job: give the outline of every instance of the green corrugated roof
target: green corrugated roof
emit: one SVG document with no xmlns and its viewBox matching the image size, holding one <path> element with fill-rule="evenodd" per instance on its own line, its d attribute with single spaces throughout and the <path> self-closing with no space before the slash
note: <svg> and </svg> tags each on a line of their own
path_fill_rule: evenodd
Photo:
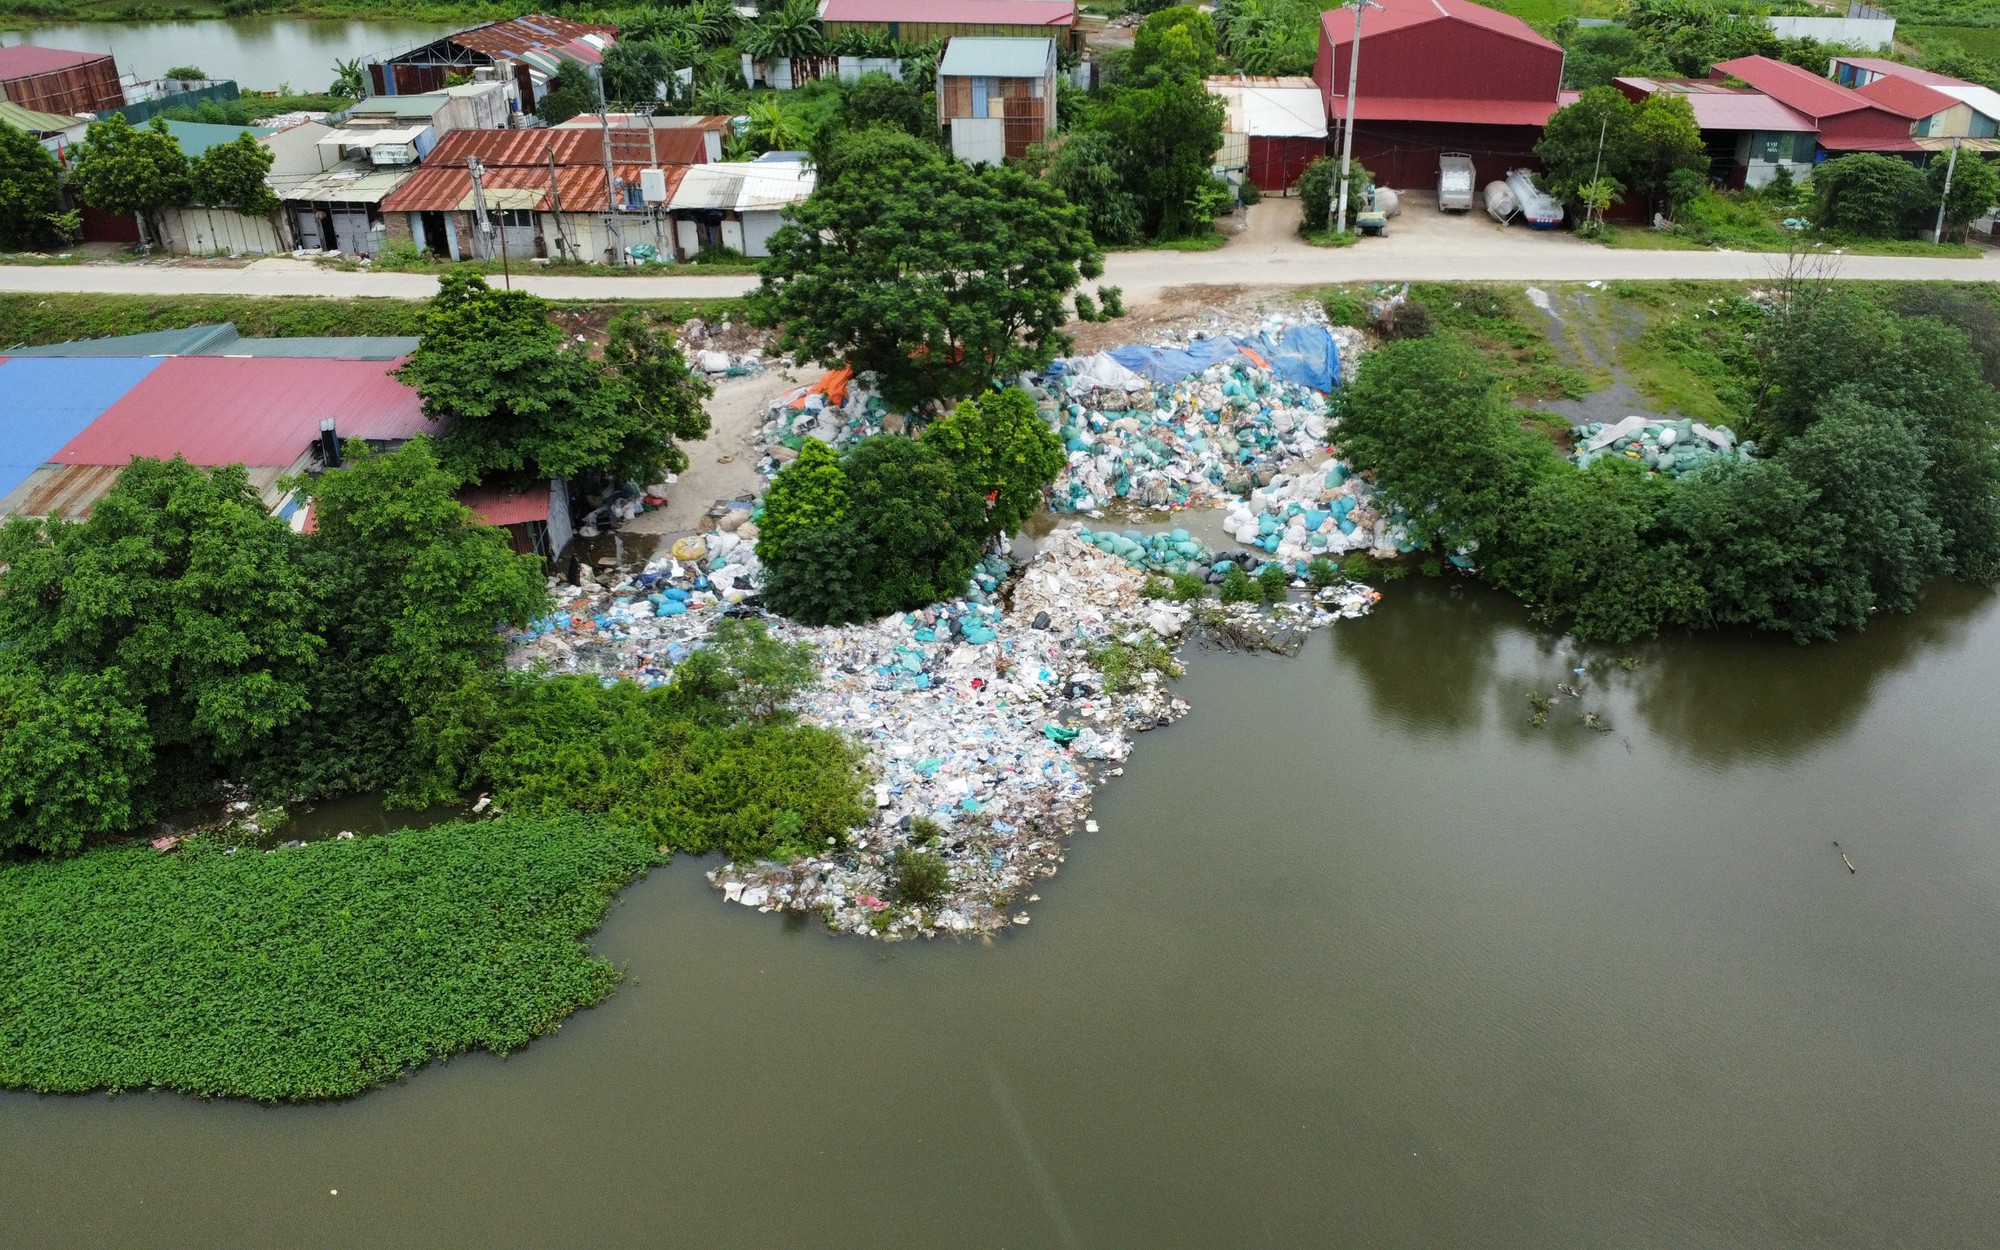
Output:
<svg viewBox="0 0 2000 1250">
<path fill-rule="evenodd" d="M 388 336 L 321 336 L 278 338 L 242 338 L 232 322 L 32 347 L 0 350 L 7 357 L 104 357 L 205 356 L 357 360 L 396 360 L 414 353 L 418 340 L 414 337 Z"/>
<path fill-rule="evenodd" d="M 193 158 L 218 145 L 230 142 L 244 134 L 262 136 L 273 132 L 269 128 L 168 120 L 164 123 L 187 157 Z"/>
<path fill-rule="evenodd" d="M 0 99 L 0 123 L 14 129 L 40 134 L 66 130 L 79 124 L 83 119 L 72 116 L 42 112 L 25 108 L 11 101 Z"/>
</svg>

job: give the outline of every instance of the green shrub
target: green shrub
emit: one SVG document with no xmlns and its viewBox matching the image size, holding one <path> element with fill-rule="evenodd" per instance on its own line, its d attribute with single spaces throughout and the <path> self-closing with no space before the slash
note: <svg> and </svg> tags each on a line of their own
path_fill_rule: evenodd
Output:
<svg viewBox="0 0 2000 1250">
<path fill-rule="evenodd" d="M 1277 563 L 1269 563 L 1260 570 L 1255 579 L 1265 602 L 1274 603 L 1282 601 L 1286 596 L 1289 578 L 1285 569 Z"/>
<path fill-rule="evenodd" d="M 1074 299 L 1077 320 L 1088 322 L 1095 322 L 1101 319 L 1095 302 L 1087 293 L 1077 292 Z"/>
<path fill-rule="evenodd" d="M 1427 578 L 1437 578 L 1443 576 L 1444 564 L 1440 559 L 1431 558 L 1423 561 L 1420 567 L 1421 574 Z"/>
<path fill-rule="evenodd" d="M 1181 676 L 1184 670 L 1165 643 L 1149 635 L 1137 642 L 1109 638 L 1094 645 L 1088 652 L 1091 665 L 1101 673 L 1106 693 L 1122 693 L 1137 689 L 1145 684 L 1145 673 L 1156 672 L 1173 679 Z"/>
<path fill-rule="evenodd" d="M 1117 286 L 1099 286 L 1098 293 L 1104 318 L 1109 319 L 1123 318 L 1126 314 L 1126 309 L 1124 304 L 1122 288 Z"/>
<path fill-rule="evenodd" d="M 1309 584 L 1317 590 L 1340 584 L 1341 576 L 1339 569 L 1329 557 L 1322 556 L 1316 558 L 1309 563 L 1306 574 Z"/>
<path fill-rule="evenodd" d="M 1240 185 L 1238 189 L 1238 194 L 1241 201 L 1246 207 L 1259 203 L 1263 197 L 1261 190 L 1255 183 L 1246 178 Z"/>
<path fill-rule="evenodd" d="M 949 893 L 951 885 L 949 867 L 937 853 L 899 848 L 891 856 L 890 889 L 894 901 L 905 906 L 919 906 L 934 903 Z"/>
<path fill-rule="evenodd" d="M 1241 567 L 1233 566 L 1225 572 L 1219 591 L 1219 597 L 1223 603 L 1257 602 L 1262 600 L 1262 589 Z"/>
<path fill-rule="evenodd" d="M 1342 564 L 1342 571 L 1345 577 L 1351 580 L 1360 581 L 1368 579 L 1374 570 L 1368 555 L 1360 552 L 1356 552 L 1349 555 Z"/>
</svg>

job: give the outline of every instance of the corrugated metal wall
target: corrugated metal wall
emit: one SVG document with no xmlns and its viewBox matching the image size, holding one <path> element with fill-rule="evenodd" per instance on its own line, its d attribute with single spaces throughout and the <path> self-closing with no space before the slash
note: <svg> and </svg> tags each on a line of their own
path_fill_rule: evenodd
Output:
<svg viewBox="0 0 2000 1250">
<path fill-rule="evenodd" d="M 1563 58 L 1560 48 L 1539 46 L 1464 22 L 1435 22 L 1369 35 L 1364 16 L 1359 92 L 1366 97 L 1554 101 L 1559 91 Z M 1316 77 L 1327 94 L 1330 116 L 1338 115 L 1335 99 L 1345 100 L 1350 44 L 1331 49 L 1323 42 Z"/>
<path fill-rule="evenodd" d="M 62 114 L 97 113 L 123 106 L 124 98 L 115 61 L 107 56 L 100 59 L 43 73 L 27 75 L 0 83 L 0 95 L 30 110 Z"/>
<path fill-rule="evenodd" d="M 169 251 L 180 254 L 205 255 L 220 252 L 239 254 L 271 254 L 290 250 L 269 219 L 247 216 L 232 209 L 188 207 L 163 209 L 161 217 Z"/>
</svg>

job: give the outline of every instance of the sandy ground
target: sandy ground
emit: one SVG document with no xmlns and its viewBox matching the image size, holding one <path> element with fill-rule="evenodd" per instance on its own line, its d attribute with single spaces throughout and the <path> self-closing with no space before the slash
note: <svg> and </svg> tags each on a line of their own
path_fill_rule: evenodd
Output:
<svg viewBox="0 0 2000 1250">
<path fill-rule="evenodd" d="M 707 528 L 702 519 L 717 501 L 762 493 L 764 480 L 757 470 L 758 455 L 753 444 L 771 399 L 819 376 L 820 370 L 809 367 L 786 371 L 776 369 L 752 376 L 719 380 L 706 406 L 711 422 L 709 438 L 686 447 L 691 465 L 670 487 L 667 506 L 640 516 L 622 528 L 622 533 L 676 536 Z"/>
</svg>

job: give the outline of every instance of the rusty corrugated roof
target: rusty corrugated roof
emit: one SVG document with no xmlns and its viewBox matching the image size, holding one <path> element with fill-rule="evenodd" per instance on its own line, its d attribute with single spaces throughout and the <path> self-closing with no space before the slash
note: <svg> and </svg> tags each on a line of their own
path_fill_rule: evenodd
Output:
<svg viewBox="0 0 2000 1250">
<path fill-rule="evenodd" d="M 585 34 L 617 35 L 617 25 L 589 24 L 538 13 L 492 23 L 446 36 L 441 42 L 449 42 L 497 59 L 517 58 L 528 51 L 556 48 Z"/>
<path fill-rule="evenodd" d="M 489 166 L 483 176 L 489 207 L 553 212 L 559 199 L 563 212 L 604 212 L 606 197 L 602 165 L 557 165 L 552 195 L 549 168 L 545 165 Z M 467 211 L 473 207 L 471 176 L 464 166 L 441 166 L 430 161 L 381 204 L 385 212 Z M 642 165 L 617 165 L 613 172 L 623 185 L 640 185 Z M 685 167 L 664 168 L 670 198 L 685 172 Z M 527 191 L 539 193 L 531 203 L 518 202 L 520 198 L 503 194 L 509 191 Z"/>
<path fill-rule="evenodd" d="M 126 465 L 93 464 L 85 465 L 44 465 L 4 498 L 0 498 L 0 516 L 86 518 L 96 502 L 110 492 Z M 251 486 L 268 507 L 278 503 L 277 481 L 292 468 L 288 466 L 254 466 L 247 469 Z"/>
<path fill-rule="evenodd" d="M 607 135 L 598 129 L 558 127 L 529 130 L 454 130 L 443 136 L 424 160 L 425 167 L 440 164 L 463 166 L 468 156 L 477 156 L 486 166 L 547 166 L 552 156 L 557 165 L 602 165 Z M 662 128 L 649 134 L 644 127 L 613 127 L 608 134 L 614 164 L 649 162 L 656 157 L 661 165 L 691 165 L 706 161 L 707 142 L 704 130 L 693 128 Z"/>
</svg>

